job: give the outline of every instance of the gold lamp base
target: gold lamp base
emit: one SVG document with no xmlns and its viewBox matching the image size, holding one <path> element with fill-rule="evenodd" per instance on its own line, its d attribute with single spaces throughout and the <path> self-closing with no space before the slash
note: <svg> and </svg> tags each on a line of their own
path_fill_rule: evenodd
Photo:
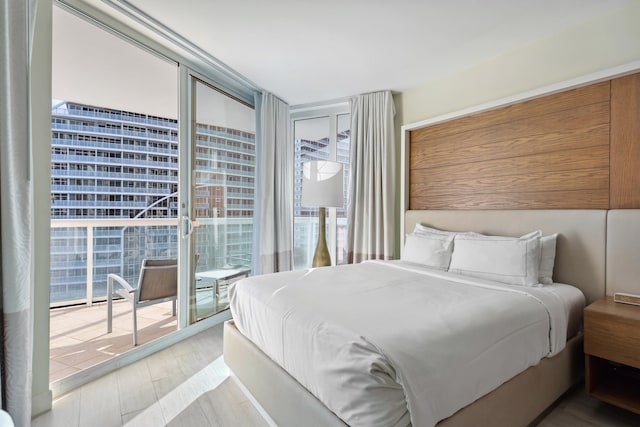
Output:
<svg viewBox="0 0 640 427">
<path fill-rule="evenodd" d="M 318 241 L 314 255 L 312 265 L 313 268 L 328 266 L 331 266 L 331 260 L 329 252 L 327 246 L 325 234 L 325 230 L 326 208 L 319 208 L 319 224 Z"/>
</svg>

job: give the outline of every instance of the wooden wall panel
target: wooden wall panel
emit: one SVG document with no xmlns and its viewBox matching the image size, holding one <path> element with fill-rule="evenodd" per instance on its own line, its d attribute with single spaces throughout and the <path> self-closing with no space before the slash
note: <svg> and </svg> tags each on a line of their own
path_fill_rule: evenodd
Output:
<svg viewBox="0 0 640 427">
<path fill-rule="evenodd" d="M 438 198 L 436 202 L 426 207 L 412 207 L 420 206 L 417 199 L 410 196 L 410 209 L 458 209 L 462 210 L 487 209 L 516 209 L 574 209 L 570 205 L 578 206 L 582 209 L 599 209 L 608 202 L 609 189 L 602 190 L 592 190 L 586 198 L 583 191 L 577 190 L 558 192 L 538 192 L 493 194 L 488 199 L 486 194 L 471 194 L 463 196 L 448 194 Z"/>
<path fill-rule="evenodd" d="M 611 95 L 611 151 L 610 178 L 611 184 L 610 203 L 612 209 L 640 208 L 640 73 L 612 80 Z"/>
<path fill-rule="evenodd" d="M 577 109 L 584 116 L 579 120 L 568 118 L 555 113 L 518 122 L 517 126 L 510 124 L 506 124 L 483 128 L 470 132 L 464 132 L 451 137 L 439 138 L 423 141 L 412 142 L 411 169 L 431 168 L 451 164 L 460 164 L 478 162 L 491 159 L 530 155 L 547 152 L 570 150 L 578 146 L 583 147 L 602 145 L 608 145 L 609 129 L 609 103 L 599 103 Z M 452 147 L 456 151 L 452 154 Z"/>
<path fill-rule="evenodd" d="M 451 133 L 457 134 L 469 130 L 485 127 L 489 127 L 497 124 L 514 122 L 536 116 L 570 110 L 577 106 L 593 104 L 599 102 L 609 102 L 610 90 L 610 81 L 603 82 L 531 100 L 453 120 L 456 126 L 450 126 L 451 121 L 426 127 L 412 131 L 412 140 L 421 140 L 423 134 L 442 136 Z"/>
<path fill-rule="evenodd" d="M 610 82 L 607 81 L 412 131 L 410 137 L 410 209 L 561 209 L 580 208 L 607 209 L 609 205 L 609 176 Z"/>
</svg>

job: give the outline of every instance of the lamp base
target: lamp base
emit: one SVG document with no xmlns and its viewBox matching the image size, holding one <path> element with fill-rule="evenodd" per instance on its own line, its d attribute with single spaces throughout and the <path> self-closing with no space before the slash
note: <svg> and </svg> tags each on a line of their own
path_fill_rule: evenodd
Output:
<svg viewBox="0 0 640 427">
<path fill-rule="evenodd" d="M 313 268 L 328 266 L 331 266 L 331 260 L 329 252 L 327 247 L 325 234 L 325 230 L 326 208 L 319 208 L 319 224 L 318 241 L 314 255 L 312 265 Z"/>
</svg>

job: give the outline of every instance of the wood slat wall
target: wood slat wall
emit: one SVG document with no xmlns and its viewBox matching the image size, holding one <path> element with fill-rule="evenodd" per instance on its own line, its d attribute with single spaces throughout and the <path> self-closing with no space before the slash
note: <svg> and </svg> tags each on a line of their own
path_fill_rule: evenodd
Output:
<svg viewBox="0 0 640 427">
<path fill-rule="evenodd" d="M 610 174 L 611 187 L 610 200 L 612 209 L 640 208 L 640 73 L 613 80 L 611 90 L 612 94 L 611 103 L 611 151 Z"/>
<path fill-rule="evenodd" d="M 640 99 L 640 73 L 623 78 L 602 82 L 411 131 L 410 136 L 409 187 L 409 208 L 415 209 L 607 209 L 611 206 L 640 207 Z"/>
</svg>

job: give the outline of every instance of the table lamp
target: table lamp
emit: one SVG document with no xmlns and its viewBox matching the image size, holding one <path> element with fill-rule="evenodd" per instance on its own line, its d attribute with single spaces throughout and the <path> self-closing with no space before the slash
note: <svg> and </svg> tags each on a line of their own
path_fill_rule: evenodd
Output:
<svg viewBox="0 0 640 427">
<path fill-rule="evenodd" d="M 325 233 L 326 207 L 343 207 L 343 164 L 331 161 L 309 161 L 302 164 L 303 169 L 301 203 L 301 207 L 308 207 L 319 208 L 319 222 L 318 241 L 314 255 L 312 266 L 314 267 L 331 266 L 331 258 L 327 247 Z"/>
</svg>

